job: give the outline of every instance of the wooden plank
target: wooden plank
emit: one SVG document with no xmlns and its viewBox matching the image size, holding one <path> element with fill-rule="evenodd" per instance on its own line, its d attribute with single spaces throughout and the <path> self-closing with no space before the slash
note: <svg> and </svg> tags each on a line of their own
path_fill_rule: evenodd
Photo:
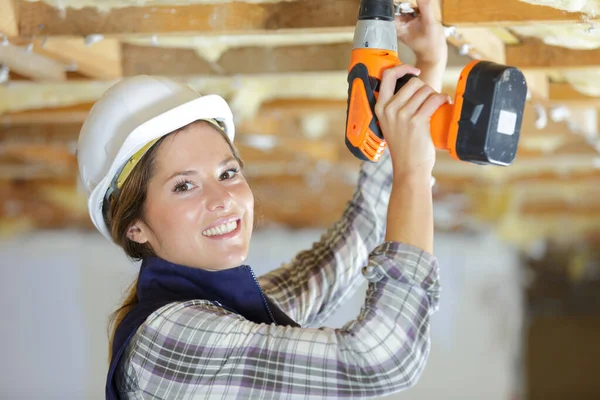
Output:
<svg viewBox="0 0 600 400">
<path fill-rule="evenodd" d="M 22 75 L 38 81 L 66 81 L 66 74 L 64 66 L 60 63 L 50 58 L 28 51 L 25 48 L 9 44 L 0 45 L 0 63 Z"/>
<path fill-rule="evenodd" d="M 465 51 L 468 56 L 475 59 L 482 59 L 492 61 L 501 64 L 506 64 L 505 53 L 505 45 L 502 39 L 486 28 L 476 27 L 466 27 L 462 28 L 458 28 L 455 36 L 448 37 L 448 42 L 457 48 Z"/>
<path fill-rule="evenodd" d="M 572 68 L 597 67 L 600 63 L 600 49 L 586 50 L 572 49 L 564 47 L 546 45 L 540 39 L 534 38 L 523 38 L 519 44 L 506 46 L 506 62 L 524 69 L 561 69 Z"/>
<path fill-rule="evenodd" d="M 573 107 L 593 107 L 600 108 L 600 97 L 589 96 L 578 91 L 570 84 L 566 82 L 555 82 L 549 84 L 549 100 L 554 103 L 567 105 Z"/>
<path fill-rule="evenodd" d="M 0 115 L 0 124 L 6 126 L 13 125 L 11 126 L 22 125 L 32 127 L 39 125 L 50 126 L 53 124 L 81 124 L 85 119 L 93 103 L 83 103 L 70 106 L 51 108 L 33 109 Z"/>
<path fill-rule="evenodd" d="M 560 200 L 555 200 L 551 202 L 537 203 L 526 203 L 520 207 L 519 212 L 528 216 L 537 216 L 542 217 L 551 216 L 555 217 L 561 215 L 565 217 L 588 217 L 600 221 L 600 208 L 599 203 L 587 204 L 582 204 L 564 199 Z M 596 202 L 600 201 L 600 196 L 595 196 Z"/>
<path fill-rule="evenodd" d="M 18 21 L 18 16 L 16 0 L 0 0 L 0 34 L 9 37 L 15 37 L 19 36 Z"/>
<path fill-rule="evenodd" d="M 87 36 L 93 34 L 107 34 L 112 35 L 132 33 L 160 34 L 166 32 L 178 32 L 215 33 L 263 30 L 348 27 L 356 25 L 358 0 L 341 0 L 333 1 L 311 0 L 302 0 L 262 3 L 252 3 L 240 1 L 223 2 L 212 4 L 197 4 L 182 6 L 165 6 L 125 7 L 102 12 L 93 8 L 74 9 L 68 7 L 61 17 L 61 11 L 43 2 L 31 2 L 19 0 L 20 12 L 20 27 L 22 36 L 62 35 Z"/>
<path fill-rule="evenodd" d="M 42 47 L 42 39 L 37 39 L 31 43 L 34 43 L 33 51 L 59 61 L 65 65 L 72 65 L 76 68 L 77 72 L 87 77 L 100 80 L 107 80 L 116 79 L 122 76 L 121 44 L 119 40 L 112 38 L 108 38 L 87 46 L 83 38 L 49 38 L 44 41 Z"/>
<path fill-rule="evenodd" d="M 541 23 L 548 22 L 552 23 L 575 22 L 580 22 L 582 17 L 582 13 L 570 13 L 547 6 L 535 5 L 518 0 L 491 1 L 471 0 L 444 0 L 442 5 L 443 23 L 452 26 L 485 26 L 489 25 L 506 26 L 528 23 Z"/>
<path fill-rule="evenodd" d="M 540 100 L 547 100 L 549 97 L 549 80 L 547 75 L 545 71 L 527 70 L 522 70 L 524 75 L 527 83 L 528 90 L 532 97 L 539 101 Z"/>
<path fill-rule="evenodd" d="M 351 35 L 341 42 L 308 44 L 285 44 L 285 40 L 292 40 L 293 34 L 280 34 L 276 41 L 265 40 L 260 44 L 244 46 L 232 46 L 206 41 L 206 46 L 216 47 L 208 49 L 201 44 L 194 46 L 194 42 L 181 41 L 181 46 L 176 46 L 177 40 L 171 41 L 166 47 L 124 43 L 122 51 L 124 75 L 149 74 L 156 74 L 177 76 L 214 74 L 221 75 L 334 71 L 346 71 L 352 50 Z M 471 60 L 467 57 L 458 55 L 457 51 L 453 49 L 448 55 L 447 65 L 449 69 L 464 67 Z M 399 46 L 399 60 L 414 60 L 413 52 L 405 46 Z M 314 37 L 321 40 L 328 35 L 324 33 Z M 231 37 L 225 36 L 222 41 L 228 42 Z"/>
<path fill-rule="evenodd" d="M 216 63 L 207 61 L 194 49 L 140 46 L 123 44 L 123 75 L 154 74 L 171 76 L 194 75 L 226 75 L 330 71 L 342 71 L 347 69 L 352 48 L 352 43 L 334 43 L 336 44 L 312 45 L 282 46 L 267 47 L 257 46 L 234 48 L 224 52 Z"/>
</svg>

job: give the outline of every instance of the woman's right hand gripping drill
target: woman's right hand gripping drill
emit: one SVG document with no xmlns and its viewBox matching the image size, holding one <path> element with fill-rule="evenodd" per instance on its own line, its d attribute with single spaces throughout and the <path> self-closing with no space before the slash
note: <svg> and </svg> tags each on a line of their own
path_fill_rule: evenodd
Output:
<svg viewBox="0 0 600 400">
<path fill-rule="evenodd" d="M 393 181 L 387 217 L 386 241 L 398 241 L 418 247 L 433 254 L 433 222 L 432 199 L 432 171 L 435 164 L 436 152 L 430 133 L 430 120 L 435 111 L 442 105 L 451 100 L 448 95 L 439 93 L 417 77 L 411 79 L 394 95 L 396 80 L 407 74 L 419 75 L 420 71 L 414 67 L 407 65 L 401 65 L 384 71 L 375 111 L 377 117 L 389 150 L 393 168 Z"/>
</svg>

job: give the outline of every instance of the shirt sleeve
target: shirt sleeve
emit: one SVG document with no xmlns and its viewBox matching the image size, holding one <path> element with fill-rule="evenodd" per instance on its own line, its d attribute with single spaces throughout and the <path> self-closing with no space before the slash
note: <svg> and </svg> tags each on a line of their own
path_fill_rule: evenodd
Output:
<svg viewBox="0 0 600 400">
<path fill-rule="evenodd" d="M 132 341 L 126 369 L 131 375 L 126 381 L 135 383 L 135 387 L 122 388 L 133 398 L 139 393 L 151 394 L 157 398 L 212 398 L 217 399 L 240 398 L 273 399 L 286 398 L 352 399 L 388 395 L 413 385 L 420 377 L 430 350 L 430 316 L 438 309 L 439 289 L 439 270 L 435 257 L 409 245 L 396 242 L 383 242 L 372 251 L 362 271 L 368 281 L 367 295 L 358 317 L 341 328 L 308 328 L 254 323 L 202 300 L 174 303 L 153 314 L 140 328 Z"/>
<path fill-rule="evenodd" d="M 272 300 L 288 315 L 302 326 L 318 327 L 350 296 L 355 293 L 364 281 L 360 272 L 362 267 L 366 264 L 370 252 L 384 241 L 388 207 L 392 184 L 392 163 L 387 149 L 378 163 L 365 162 L 361 165 L 356 188 L 340 219 L 315 242 L 310 249 L 299 252 L 292 261 L 260 277 L 259 282 L 265 293 Z"/>
</svg>

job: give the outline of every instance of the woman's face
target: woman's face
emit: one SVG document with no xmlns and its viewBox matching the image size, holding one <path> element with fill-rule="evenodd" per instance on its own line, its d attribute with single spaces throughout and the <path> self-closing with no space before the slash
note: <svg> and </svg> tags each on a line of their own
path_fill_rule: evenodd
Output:
<svg viewBox="0 0 600 400">
<path fill-rule="evenodd" d="M 167 137 L 156 151 L 156 170 L 148 185 L 145 213 L 145 220 L 137 223 L 129 231 L 130 238 L 141 243 L 148 243 L 159 257 L 177 264 L 210 270 L 220 270 L 238 266 L 246 260 L 253 224 L 254 198 L 249 186 L 240 170 L 240 166 L 234 157 L 224 137 L 207 123 L 195 123 L 176 134 Z"/>
</svg>

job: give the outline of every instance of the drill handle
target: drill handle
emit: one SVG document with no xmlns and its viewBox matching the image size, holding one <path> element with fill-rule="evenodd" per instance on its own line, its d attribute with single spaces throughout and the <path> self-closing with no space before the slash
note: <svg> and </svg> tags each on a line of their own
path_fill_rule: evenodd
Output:
<svg viewBox="0 0 600 400">
<path fill-rule="evenodd" d="M 350 70 L 348 76 L 348 97 L 346 121 L 346 128 L 345 143 L 349 150 L 358 158 L 366 161 L 377 162 L 385 149 L 386 144 L 376 118 L 375 110 L 375 106 L 377 99 L 377 94 L 375 90 L 376 83 L 369 74 L 369 71 L 366 65 L 362 63 L 357 63 Z"/>
</svg>

